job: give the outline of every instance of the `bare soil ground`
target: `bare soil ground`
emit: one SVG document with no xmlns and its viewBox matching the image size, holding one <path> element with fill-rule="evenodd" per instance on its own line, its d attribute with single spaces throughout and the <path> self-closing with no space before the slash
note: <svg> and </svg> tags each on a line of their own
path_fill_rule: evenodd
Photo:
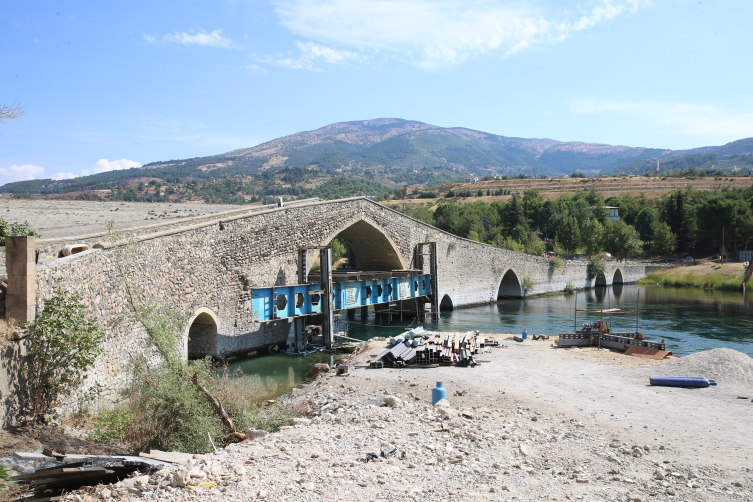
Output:
<svg viewBox="0 0 753 502">
<path fill-rule="evenodd" d="M 41 425 L 33 428 L 17 427 L 11 427 L 4 429 L 0 429 L 0 458 L 11 456 L 14 452 L 34 452 L 40 448 L 46 447 L 72 454 L 92 454 L 97 455 L 124 454 L 128 453 L 117 446 L 108 444 L 98 443 L 80 435 L 74 434 L 69 428 L 45 426 Z"/>
<path fill-rule="evenodd" d="M 476 367 L 369 369 L 358 367 L 384 348 L 385 342 L 372 342 L 350 361 L 349 377 L 321 376 L 306 388 L 295 392 L 293 399 L 310 412 L 310 419 L 294 419 L 291 427 L 166 468 L 154 474 L 95 489 L 93 499 L 143 500 L 144 496 L 177 502 L 227 500 L 353 501 L 402 500 L 444 501 L 459 500 L 490 501 L 530 500 L 641 501 L 651 500 L 740 501 L 753 499 L 753 474 L 748 435 L 753 403 L 737 397 L 753 389 L 753 359 L 736 351 L 718 349 L 664 362 L 636 358 L 597 349 L 554 349 L 549 341 L 528 340 L 522 343 L 506 341 L 507 346 L 477 357 L 487 361 Z M 648 375 L 702 370 L 716 373 L 720 386 L 704 389 L 649 387 Z M 444 382 L 450 407 L 431 406 L 431 389 L 438 380 Z"/>
<path fill-rule="evenodd" d="M 32 228 L 38 231 L 41 238 L 50 238 L 81 235 L 106 231 L 107 221 L 114 220 L 117 227 L 122 228 L 144 225 L 190 216 L 198 216 L 253 206 L 163 203 L 145 203 L 28 199 L 11 199 L 1 198 L 0 203 L 0 217 L 10 222 L 21 222 L 28 221 Z"/>
<path fill-rule="evenodd" d="M 402 378 L 418 383 L 421 388 L 443 380 L 450 396 L 456 391 L 467 391 L 466 397 L 453 398 L 460 405 L 487 405 L 502 392 L 526 405 L 548 414 L 562 414 L 582 421 L 604 435 L 617 434 L 630 437 L 637 443 L 658 442 L 672 447 L 675 457 L 689 462 L 696 461 L 710 462 L 722 466 L 753 465 L 753 454 L 749 447 L 749 432 L 753 426 L 753 389 L 748 381 L 734 382 L 704 389 L 686 389 L 649 386 L 648 376 L 662 375 L 662 366 L 678 359 L 658 361 L 633 357 L 611 351 L 592 348 L 563 349 L 554 347 L 552 341 L 534 341 L 529 339 L 522 343 L 507 341 L 507 349 L 496 349 L 480 358 L 492 361 L 476 368 L 444 367 L 433 369 L 376 370 L 361 369 L 354 373 L 357 378 L 370 378 L 376 387 L 398 384 Z M 377 353 L 379 348 L 375 347 L 367 353 Z M 737 396 L 749 396 L 744 401 Z"/>
<path fill-rule="evenodd" d="M 744 263 L 727 263 L 722 265 L 717 261 L 706 261 L 691 265 L 662 269 L 660 275 L 669 277 L 676 276 L 683 276 L 691 273 L 701 278 L 708 275 L 721 276 L 730 279 L 739 279 L 745 268 Z"/>
</svg>

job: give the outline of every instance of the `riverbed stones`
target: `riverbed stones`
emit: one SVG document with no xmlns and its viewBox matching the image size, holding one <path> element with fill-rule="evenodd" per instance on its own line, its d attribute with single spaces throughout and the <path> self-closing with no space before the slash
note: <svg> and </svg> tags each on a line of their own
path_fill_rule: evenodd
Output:
<svg viewBox="0 0 753 502">
<path fill-rule="evenodd" d="M 314 364 L 310 371 L 310 372 L 313 376 L 317 376 L 320 374 L 324 373 L 328 373 L 332 370 L 331 369 L 329 365 L 325 363 L 318 363 Z"/>
</svg>

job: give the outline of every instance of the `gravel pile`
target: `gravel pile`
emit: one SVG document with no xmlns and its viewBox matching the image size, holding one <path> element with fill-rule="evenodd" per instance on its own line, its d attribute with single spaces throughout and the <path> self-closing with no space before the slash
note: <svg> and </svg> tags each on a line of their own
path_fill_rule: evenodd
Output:
<svg viewBox="0 0 753 502">
<path fill-rule="evenodd" d="M 198 455 L 183 465 L 173 465 L 151 475 L 137 476 L 110 486 L 99 486 L 89 492 L 69 495 L 64 500 L 86 501 L 103 500 L 237 501 L 244 500 L 336 501 L 419 500 L 614 500 L 635 501 L 658 500 L 753 500 L 753 475 L 748 468 L 722 469 L 706 464 L 677 462 L 670 447 L 659 441 L 636 444 L 627 436 L 608 434 L 561 414 L 552 416 L 516 404 L 501 392 L 481 397 L 477 406 L 456 408 L 443 401 L 432 407 L 428 389 L 409 382 L 380 382 L 382 391 L 365 388 L 349 378 L 322 376 L 304 390 L 295 392 L 294 398 L 309 411 L 309 418 L 295 418 L 291 426 L 272 434 L 250 430 L 248 440 L 208 455 Z"/>
<path fill-rule="evenodd" d="M 753 389 L 753 358 L 741 352 L 726 348 L 718 348 L 710 350 L 691 354 L 644 371 L 645 375 L 658 376 L 699 376 L 714 380 L 718 384 L 733 388 L 744 388 Z"/>
</svg>

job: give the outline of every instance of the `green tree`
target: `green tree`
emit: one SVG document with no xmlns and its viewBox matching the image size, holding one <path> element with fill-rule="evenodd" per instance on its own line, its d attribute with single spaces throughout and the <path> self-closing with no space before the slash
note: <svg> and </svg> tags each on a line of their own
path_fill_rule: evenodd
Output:
<svg viewBox="0 0 753 502">
<path fill-rule="evenodd" d="M 697 212 L 698 218 L 698 239 L 707 245 L 720 245 L 725 246 L 731 242 L 736 250 L 739 242 L 745 242 L 753 236 L 753 213 L 742 192 L 730 190 L 723 190 L 717 193 L 707 195 L 699 204 Z M 724 242 L 721 241 L 724 235 Z"/>
<path fill-rule="evenodd" d="M 417 206 L 407 206 L 404 212 L 406 215 L 421 221 L 430 225 L 435 225 L 434 217 L 434 213 L 429 206 L 423 205 L 419 205 Z"/>
<path fill-rule="evenodd" d="M 663 222 L 657 224 L 652 245 L 653 251 L 662 255 L 665 256 L 672 253 L 676 247 L 676 236 L 671 231 L 669 225 Z"/>
<path fill-rule="evenodd" d="M 580 228 L 577 220 L 573 217 L 569 217 L 563 219 L 559 227 L 555 241 L 557 245 L 563 249 L 566 254 L 571 254 L 576 251 L 580 243 Z"/>
<path fill-rule="evenodd" d="M 517 225 L 527 229 L 528 227 L 525 211 L 518 194 L 513 194 L 512 198 L 504 208 L 504 214 L 502 218 L 502 221 L 505 227 L 509 229 L 514 229 Z"/>
<path fill-rule="evenodd" d="M 529 227 L 535 230 L 541 230 L 542 228 L 541 213 L 544 206 L 545 200 L 538 189 L 526 189 L 524 193 L 522 201 L 523 208 L 523 212 Z"/>
<path fill-rule="evenodd" d="M 652 208 L 643 208 L 638 214 L 635 220 L 635 227 L 638 231 L 641 239 L 650 242 L 653 240 L 655 231 L 658 221 L 658 215 Z"/>
<path fill-rule="evenodd" d="M 672 231 L 677 237 L 677 250 L 680 252 L 687 252 L 694 247 L 696 241 L 697 227 L 694 208 L 687 201 L 687 194 L 682 190 L 672 194 L 665 200 L 660 213 L 661 220 L 667 223 L 670 227 Z"/>
<path fill-rule="evenodd" d="M 585 251 L 589 256 L 597 254 L 601 252 L 603 248 L 604 232 L 604 227 L 597 219 L 590 219 L 585 221 L 580 232 L 581 243 Z"/>
<path fill-rule="evenodd" d="M 639 233 L 635 228 L 626 224 L 620 220 L 608 222 L 605 226 L 604 237 L 604 249 L 615 257 L 630 257 L 635 256 L 641 253 L 643 243 L 641 242 Z"/>
</svg>

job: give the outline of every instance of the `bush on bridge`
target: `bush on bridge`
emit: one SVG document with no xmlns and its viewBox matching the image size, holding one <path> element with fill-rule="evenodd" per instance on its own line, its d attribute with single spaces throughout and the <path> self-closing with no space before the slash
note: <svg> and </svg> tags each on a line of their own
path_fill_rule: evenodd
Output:
<svg viewBox="0 0 753 502">
<path fill-rule="evenodd" d="M 68 404 L 65 400 L 74 396 L 83 402 L 96 395 L 99 389 L 96 385 L 77 395 L 77 391 L 85 379 L 88 370 L 103 350 L 102 345 L 105 335 L 97 319 L 89 316 L 80 296 L 71 293 L 59 282 L 52 297 L 46 301 L 37 318 L 21 330 L 27 344 L 27 359 L 22 369 L 19 417 L 27 423 L 42 422 L 55 413 L 57 406 Z"/>
</svg>

